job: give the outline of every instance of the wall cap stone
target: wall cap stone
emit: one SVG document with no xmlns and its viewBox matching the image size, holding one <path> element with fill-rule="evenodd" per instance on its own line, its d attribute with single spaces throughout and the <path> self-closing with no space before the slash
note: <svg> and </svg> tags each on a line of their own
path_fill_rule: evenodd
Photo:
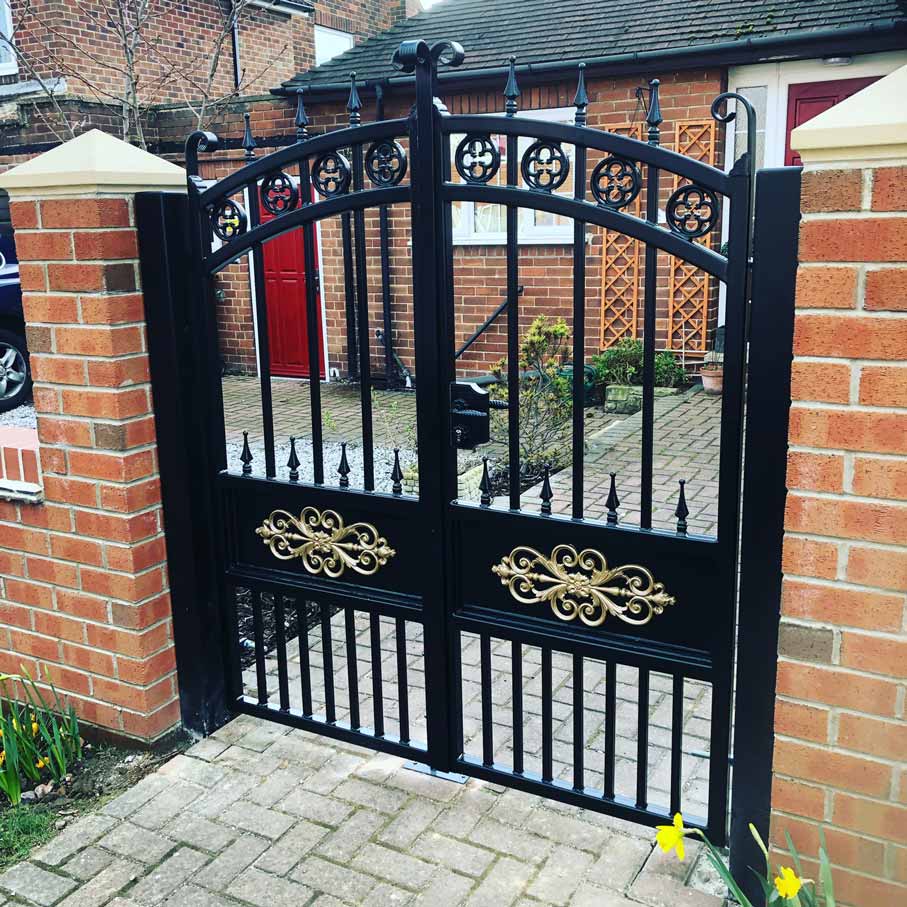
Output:
<svg viewBox="0 0 907 907">
<path fill-rule="evenodd" d="M 97 129 L 92 129 L 61 145 L 0 175 L 0 186 L 13 196 L 38 195 L 121 194 L 141 191 L 186 190 L 186 172 L 176 165 Z"/>
<path fill-rule="evenodd" d="M 791 147 L 800 153 L 804 165 L 816 164 L 826 168 L 830 163 L 843 164 L 857 162 L 907 160 L 907 64 L 795 129 L 791 132 Z"/>
</svg>

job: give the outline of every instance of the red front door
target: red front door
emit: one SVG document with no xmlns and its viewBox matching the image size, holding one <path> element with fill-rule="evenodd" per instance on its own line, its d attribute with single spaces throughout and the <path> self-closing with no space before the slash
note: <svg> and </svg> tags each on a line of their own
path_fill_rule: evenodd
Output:
<svg viewBox="0 0 907 907">
<path fill-rule="evenodd" d="M 792 130 L 876 81 L 882 77 L 868 77 L 789 85 L 785 158 L 785 166 L 801 166 L 801 160 L 798 153 L 790 149 L 790 138 Z"/>
<path fill-rule="evenodd" d="M 271 366 L 271 375 L 279 377 L 310 377 L 310 368 L 306 311 L 306 289 L 304 255 L 301 230 L 294 230 L 263 244 L 263 256 Z M 320 286 L 317 301 L 318 311 L 317 321 L 320 377 L 325 377 L 324 365 Z M 263 222 L 274 217 L 262 208 L 260 217 Z M 316 262 L 318 259 L 318 234 L 316 229 Z"/>
</svg>

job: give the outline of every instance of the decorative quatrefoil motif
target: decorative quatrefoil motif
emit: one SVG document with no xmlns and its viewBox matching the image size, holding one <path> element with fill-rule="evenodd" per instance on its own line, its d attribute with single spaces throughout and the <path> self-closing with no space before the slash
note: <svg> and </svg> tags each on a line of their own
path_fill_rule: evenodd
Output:
<svg viewBox="0 0 907 907">
<path fill-rule="evenodd" d="M 685 185 L 676 190 L 669 198 L 666 208 L 666 219 L 672 231 L 690 240 L 700 237 L 710 232 L 716 225 L 720 210 L 718 200 L 712 191 L 697 185 Z"/>
<path fill-rule="evenodd" d="M 603 206 L 616 209 L 626 207 L 637 197 L 641 189 L 641 173 L 634 162 L 617 156 L 608 156 L 599 162 L 594 169 L 591 178 L 591 188 L 592 194 L 598 203 Z"/>
<path fill-rule="evenodd" d="M 350 166 L 345 157 L 337 151 L 330 151 L 321 155 L 314 160 L 312 166 L 312 181 L 317 191 L 324 197 L 331 197 L 343 194 L 348 191 L 351 181 L 351 171 Z"/>
<path fill-rule="evenodd" d="M 382 187 L 392 186 L 400 183 L 407 171 L 407 158 L 405 150 L 398 142 L 390 140 L 383 140 L 374 144 L 368 149 L 365 160 L 365 168 L 369 178 L 373 184 Z"/>
<path fill-rule="evenodd" d="M 523 156 L 521 163 L 521 173 L 524 181 L 530 188 L 547 192 L 553 192 L 562 185 L 568 176 L 570 167 L 569 159 L 559 143 L 540 139 L 529 146 Z"/>
<path fill-rule="evenodd" d="M 260 192 L 263 206 L 270 214 L 279 215 L 295 208 L 298 200 L 298 192 L 291 177 L 283 172 L 277 172 L 267 177 L 262 183 Z"/>
<path fill-rule="evenodd" d="M 229 199 L 225 199 L 210 209 L 210 219 L 213 231 L 220 240 L 227 242 L 246 232 L 247 218 L 245 211 L 236 203 Z"/>
<path fill-rule="evenodd" d="M 457 146 L 454 159 L 457 172 L 467 183 L 478 184 L 484 184 L 492 180 L 499 170 L 501 161 L 500 151 L 497 146 L 488 135 L 468 134 Z"/>
</svg>

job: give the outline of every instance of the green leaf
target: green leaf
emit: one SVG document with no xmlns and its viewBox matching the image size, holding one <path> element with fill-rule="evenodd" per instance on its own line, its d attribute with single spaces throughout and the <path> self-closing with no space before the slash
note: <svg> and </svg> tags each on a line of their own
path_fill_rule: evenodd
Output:
<svg viewBox="0 0 907 907">
<path fill-rule="evenodd" d="M 791 837 L 788 831 L 785 829 L 785 837 L 792 860 L 794 864 L 794 868 L 797 874 L 801 878 L 803 878 L 803 872 L 802 867 L 797 850 Z"/>
<path fill-rule="evenodd" d="M 819 874 L 825 899 L 825 907 L 836 907 L 836 900 L 834 892 L 834 884 L 832 875 L 830 862 L 827 851 L 827 846 L 823 828 L 819 830 L 820 839 L 819 858 L 820 866 L 820 870 Z"/>
</svg>

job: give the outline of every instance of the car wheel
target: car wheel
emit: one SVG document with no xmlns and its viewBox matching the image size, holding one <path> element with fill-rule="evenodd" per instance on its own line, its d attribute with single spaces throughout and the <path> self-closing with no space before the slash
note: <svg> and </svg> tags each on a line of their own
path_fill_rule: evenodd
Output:
<svg viewBox="0 0 907 907">
<path fill-rule="evenodd" d="M 15 408 L 26 400 L 30 392 L 32 383 L 26 343 L 24 337 L 11 331 L 0 329 L 0 412 L 5 412 Z"/>
</svg>

